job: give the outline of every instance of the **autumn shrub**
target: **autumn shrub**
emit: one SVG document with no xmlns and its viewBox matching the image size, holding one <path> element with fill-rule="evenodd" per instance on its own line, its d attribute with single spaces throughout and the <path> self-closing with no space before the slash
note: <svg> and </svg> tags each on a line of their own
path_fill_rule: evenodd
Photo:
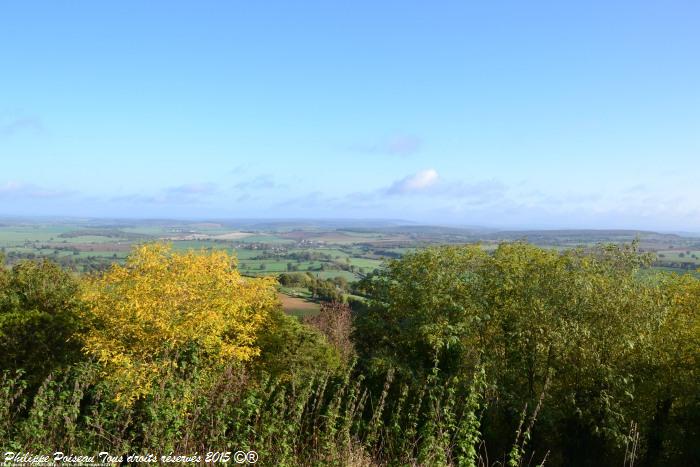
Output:
<svg viewBox="0 0 700 467">
<path fill-rule="evenodd" d="M 351 339 L 352 329 L 352 312 L 349 306 L 342 303 L 335 302 L 331 303 L 323 303 L 318 314 L 310 316 L 304 318 L 303 322 L 318 330 L 327 338 L 329 343 L 333 346 L 340 355 L 343 362 L 347 365 L 351 363 L 355 356 L 355 351 L 353 343 Z"/>
<path fill-rule="evenodd" d="M 129 403 L 148 394 L 155 382 L 185 362 L 197 360 L 201 369 L 234 361 L 247 361 L 259 354 L 259 348 L 255 345 L 258 333 L 278 302 L 270 279 L 244 279 L 236 269 L 235 259 L 224 252 L 196 253 L 174 253 L 168 245 L 150 244 L 137 248 L 129 257 L 125 266 L 115 265 L 107 273 L 87 278 L 83 297 L 87 306 L 83 316 L 89 327 L 83 336 L 85 352 L 102 364 L 104 376 L 120 388 L 116 395 L 123 403 Z"/>
</svg>

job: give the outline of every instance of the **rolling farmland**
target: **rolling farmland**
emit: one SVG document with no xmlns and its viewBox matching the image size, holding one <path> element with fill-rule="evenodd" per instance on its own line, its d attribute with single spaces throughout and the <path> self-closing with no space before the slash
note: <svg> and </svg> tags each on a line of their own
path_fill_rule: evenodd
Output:
<svg viewBox="0 0 700 467">
<path fill-rule="evenodd" d="M 553 249 L 589 248 L 602 243 L 629 243 L 638 238 L 640 250 L 655 254 L 654 269 L 671 272 L 696 274 L 700 264 L 700 238 L 650 232 L 618 231 L 523 231 L 503 232 L 445 227 L 382 225 L 366 227 L 306 223 L 262 222 L 249 223 L 162 221 L 115 221 L 93 220 L 71 221 L 6 220 L 0 223 L 0 249 L 9 264 L 25 259 L 48 258 L 78 273 L 105 270 L 110 264 L 123 261 L 134 246 L 148 242 L 161 241 L 170 243 L 176 251 L 199 250 L 225 250 L 237 258 L 239 271 L 248 276 L 277 276 L 284 273 L 304 273 L 318 280 L 332 280 L 352 283 L 381 267 L 384 262 L 425 246 L 448 243 L 452 244 L 479 243 L 489 251 L 502 241 L 525 241 Z M 282 301 L 288 312 L 300 316 L 316 312 L 319 306 L 308 298 L 281 293 Z"/>
</svg>

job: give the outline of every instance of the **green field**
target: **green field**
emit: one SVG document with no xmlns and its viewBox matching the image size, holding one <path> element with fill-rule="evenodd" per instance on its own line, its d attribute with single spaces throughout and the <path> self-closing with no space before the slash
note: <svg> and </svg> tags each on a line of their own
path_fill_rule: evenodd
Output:
<svg viewBox="0 0 700 467">
<path fill-rule="evenodd" d="M 660 270 L 684 273 L 696 271 L 700 266 L 700 239 L 652 232 L 617 231 L 555 231 L 477 232 L 466 229 L 421 226 L 361 228 L 325 228 L 321 225 L 272 222 L 238 225 L 210 222 L 160 221 L 124 221 L 83 220 L 79 221 L 13 221 L 0 222 L 0 249 L 11 263 L 24 259 L 51 258 L 78 272 L 104 268 L 114 261 L 123 261 L 133 247 L 146 241 L 167 241 L 176 251 L 199 250 L 224 250 L 237 256 L 241 273 L 248 275 L 275 275 L 289 271 L 310 272 L 318 278 L 342 277 L 350 281 L 379 268 L 389 259 L 396 258 L 428 245 L 441 244 L 480 243 L 486 250 L 492 250 L 501 241 L 528 241 L 546 248 L 564 249 L 578 247 L 586 248 L 603 243 L 629 243 L 636 238 L 640 240 L 640 249 L 658 254 L 654 266 Z"/>
<path fill-rule="evenodd" d="M 660 260 L 667 261 L 690 262 L 700 265 L 700 250 L 687 250 L 683 251 L 677 250 L 663 250 L 656 253 Z"/>
</svg>

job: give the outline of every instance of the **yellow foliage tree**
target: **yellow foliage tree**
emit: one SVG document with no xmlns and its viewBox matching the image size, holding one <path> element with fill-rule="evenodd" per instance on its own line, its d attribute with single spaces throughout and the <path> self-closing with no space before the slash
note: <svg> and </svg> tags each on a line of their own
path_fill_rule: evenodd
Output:
<svg viewBox="0 0 700 467">
<path fill-rule="evenodd" d="M 176 254 L 168 244 L 148 244 L 135 249 L 124 266 L 115 265 L 105 274 L 87 279 L 85 288 L 86 316 L 90 323 L 89 330 L 84 336 L 84 348 L 104 366 L 106 377 L 118 387 L 118 401 L 128 404 L 148 393 L 153 383 L 177 366 L 184 353 L 196 348 L 199 360 L 211 367 L 226 362 L 245 361 L 257 355 L 260 350 L 255 346 L 256 334 L 277 302 L 272 279 L 249 279 L 241 277 L 236 268 L 236 259 L 223 251 Z"/>
</svg>

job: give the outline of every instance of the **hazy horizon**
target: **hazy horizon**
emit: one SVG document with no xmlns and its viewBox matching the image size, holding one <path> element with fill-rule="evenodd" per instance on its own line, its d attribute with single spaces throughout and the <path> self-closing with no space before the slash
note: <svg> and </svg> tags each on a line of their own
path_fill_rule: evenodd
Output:
<svg viewBox="0 0 700 467">
<path fill-rule="evenodd" d="M 695 168 L 700 154 L 700 4 L 685 1 L 558 4 L 498 4 L 359 2 L 341 6 L 314 2 L 237 4 L 220 2 L 70 2 L 26 1 L 0 4 L 0 49 L 7 64 L 0 79 L 0 217 L 74 217 L 144 219 L 402 219 L 420 224 L 515 229 L 621 229 L 700 233 L 700 171 Z"/>
<path fill-rule="evenodd" d="M 345 228 L 426 227 L 449 228 L 485 233 L 490 232 L 564 231 L 593 232 L 618 231 L 658 233 L 694 237 L 700 237 L 700 231 L 630 228 L 574 228 L 534 225 L 481 225 L 440 222 L 423 222 L 406 219 L 370 218 L 306 218 L 302 217 L 290 218 L 269 218 L 261 217 L 239 218 L 233 217 L 225 218 L 195 217 L 123 217 L 101 216 L 58 216 L 54 215 L 38 216 L 7 216 L 0 214 L 0 226 L 5 222 L 9 223 L 43 224 L 49 225 L 65 224 L 106 225 L 121 225 L 149 223 L 161 225 L 171 223 L 196 224 L 220 224 L 233 229 L 246 230 L 266 230 L 270 225 L 279 224 L 287 228 L 291 226 L 303 227 L 336 228 L 341 230 Z"/>
</svg>

